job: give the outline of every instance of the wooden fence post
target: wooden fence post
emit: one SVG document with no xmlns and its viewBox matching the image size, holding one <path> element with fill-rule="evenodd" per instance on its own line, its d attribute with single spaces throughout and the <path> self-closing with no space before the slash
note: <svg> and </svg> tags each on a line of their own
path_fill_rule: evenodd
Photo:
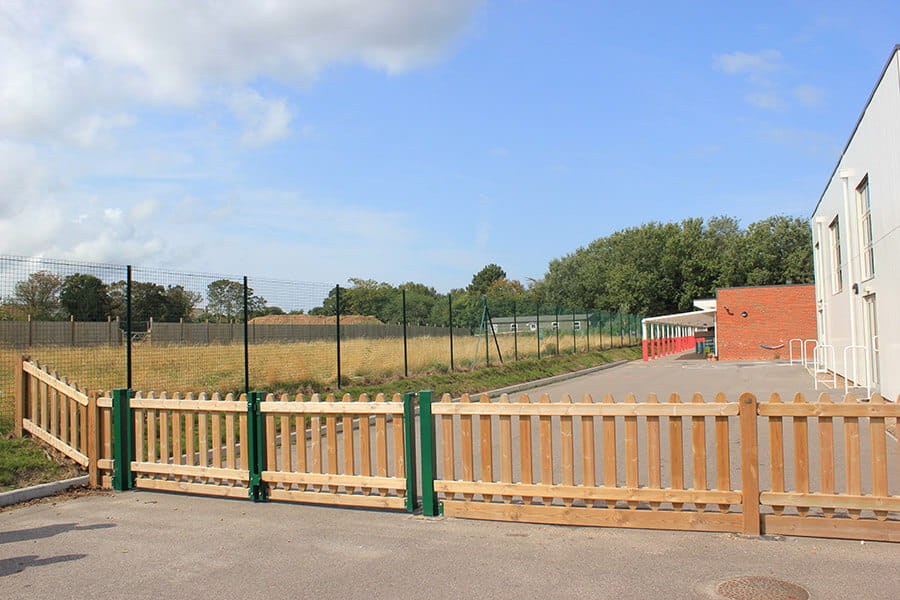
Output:
<svg viewBox="0 0 900 600">
<path fill-rule="evenodd" d="M 30 360 L 29 356 L 23 355 L 18 359 L 15 374 L 15 385 L 14 392 L 15 396 L 14 415 L 14 428 L 13 432 L 15 436 L 21 438 L 23 435 L 23 420 L 27 414 L 29 385 L 28 374 L 24 372 L 23 366 L 24 362 Z"/>
<path fill-rule="evenodd" d="M 100 393 L 96 391 L 91 391 L 88 396 L 87 419 L 87 441 L 86 453 L 89 459 L 88 467 L 89 479 L 89 485 L 95 488 L 100 486 L 99 466 L 98 462 L 101 456 L 101 445 L 99 425 L 100 418 L 97 400 Z"/>
<path fill-rule="evenodd" d="M 742 489 L 743 535 L 759 536 L 761 531 L 758 462 L 757 407 L 757 399 L 753 394 L 745 393 L 740 396 L 740 432 Z"/>
</svg>

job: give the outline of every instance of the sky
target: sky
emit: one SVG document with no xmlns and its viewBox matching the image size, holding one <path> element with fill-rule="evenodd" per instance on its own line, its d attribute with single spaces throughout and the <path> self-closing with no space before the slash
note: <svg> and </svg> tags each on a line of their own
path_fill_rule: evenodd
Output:
<svg viewBox="0 0 900 600">
<path fill-rule="evenodd" d="M 617 230 L 649 222 L 729 215 L 747 224 L 774 214 L 809 217 L 894 45 L 900 41 L 900 2 L 840 2 L 586 2 L 438 0 L 128 0 L 4 0 L 0 5 L 0 254 L 137 265 L 192 272 L 241 273 L 270 278 L 345 284 L 349 277 L 427 284 L 442 292 L 467 285 L 481 267 L 494 262 L 522 282 L 544 276 L 548 263 Z"/>
</svg>

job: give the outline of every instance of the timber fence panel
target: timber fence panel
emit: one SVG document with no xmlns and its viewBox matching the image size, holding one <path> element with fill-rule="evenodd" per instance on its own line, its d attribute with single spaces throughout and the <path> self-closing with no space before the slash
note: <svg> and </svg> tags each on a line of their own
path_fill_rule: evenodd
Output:
<svg viewBox="0 0 900 600">
<path fill-rule="evenodd" d="M 857 400 L 852 393 L 835 403 L 826 393 L 811 402 L 798 393 L 790 403 L 783 403 L 775 395 L 757 408 L 762 419 L 768 422 L 770 437 L 769 459 L 773 476 L 768 487 L 760 495 L 763 533 L 893 541 L 900 541 L 900 488 L 897 445 L 887 432 L 885 419 L 900 416 L 900 405 L 886 402 L 876 393 L 869 402 Z M 790 418 L 792 451 L 788 463 L 783 447 L 782 422 Z"/>
<path fill-rule="evenodd" d="M 236 436 L 234 414 L 239 414 L 246 418 L 247 400 L 243 395 L 236 399 L 230 394 L 224 401 L 218 394 L 201 394 L 195 399 L 193 393 L 174 393 L 170 399 L 165 392 L 158 394 L 136 392 L 130 402 L 134 423 L 134 460 L 131 464 L 135 487 L 139 488 L 241 498 L 248 497 L 249 471 L 245 462 L 238 467 L 236 459 L 238 452 L 243 455 L 247 440 L 246 433 Z M 226 423 L 226 430 L 222 432 L 221 423 L 223 416 Z M 222 466 L 222 454 L 226 456 L 226 466 Z"/>
<path fill-rule="evenodd" d="M 742 514 L 735 509 L 743 504 L 742 492 L 731 488 L 728 424 L 738 427 L 739 404 L 720 397 L 714 403 L 697 396 L 689 405 L 674 401 L 661 403 L 654 397 L 643 403 L 630 394 L 620 403 L 610 396 L 595 404 L 589 394 L 576 403 L 567 395 L 555 402 L 546 394 L 536 402 L 524 394 L 515 403 L 505 395 L 493 403 L 482 399 L 474 404 L 467 395 L 455 403 L 446 395 L 431 408 L 442 429 L 438 460 L 444 467 L 434 487 L 443 499 L 444 514 L 459 517 L 538 522 L 740 532 L 744 529 Z M 674 454 L 681 458 L 683 451 L 680 425 L 683 418 L 692 419 L 691 445 L 688 453 L 693 485 L 686 489 L 681 474 L 669 474 L 670 487 L 663 487 L 662 447 L 670 441 Z M 724 449 L 724 457 L 714 457 L 717 473 L 714 490 L 707 485 L 706 468 L 707 448 Z M 603 485 L 596 485 L 595 451 L 602 445 Z M 664 441 L 660 436 L 660 419 L 667 419 L 677 435 Z M 706 418 L 716 419 L 715 439 L 707 439 Z M 478 448 L 479 478 L 475 479 L 473 449 Z M 500 459 L 499 473 L 492 467 L 495 450 Z M 719 512 L 704 512 L 708 504 L 719 505 Z M 641 455 L 648 456 L 647 469 L 641 469 Z M 538 483 L 533 482 L 532 467 L 537 466 Z M 540 456 L 532 456 L 535 442 Z M 519 427 L 512 427 L 512 418 L 518 419 Z M 456 445 L 457 427 L 461 444 Z"/>
<path fill-rule="evenodd" d="M 271 396 L 259 406 L 267 422 L 282 424 L 274 450 L 268 453 L 281 457 L 279 461 L 269 460 L 260 478 L 269 486 L 269 498 L 275 500 L 381 508 L 406 509 L 407 469 L 405 462 L 404 401 L 399 394 L 387 398 L 381 393 L 372 402 L 366 395 L 355 399 L 346 393 L 339 399 L 330 393 L 323 401 L 316 393 L 307 402 L 301 395 L 294 402 L 285 397 L 275 401 Z M 295 430 L 291 432 L 288 424 L 294 416 Z M 292 466 L 290 459 L 291 455 L 297 457 Z M 374 457 L 372 450 L 373 437 L 375 446 Z M 373 457 L 375 465 L 373 476 L 372 463 Z"/>
<path fill-rule="evenodd" d="M 78 383 L 71 383 L 64 377 L 59 377 L 56 372 L 31 360 L 22 360 L 17 366 L 16 376 L 18 393 L 16 411 L 17 419 L 16 430 L 26 432 L 62 453 L 83 467 L 88 468 L 91 461 L 86 419 L 88 415 L 89 395 L 78 387 Z"/>
</svg>

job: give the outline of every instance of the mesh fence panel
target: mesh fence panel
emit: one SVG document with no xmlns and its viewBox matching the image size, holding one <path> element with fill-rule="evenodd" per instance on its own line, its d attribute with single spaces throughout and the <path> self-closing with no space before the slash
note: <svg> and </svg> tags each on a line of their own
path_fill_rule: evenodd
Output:
<svg viewBox="0 0 900 600">
<path fill-rule="evenodd" d="M 226 275 L 190 273 L 138 267 L 129 267 L 68 261 L 0 256 L 0 426 L 4 429 L 12 422 L 14 370 L 17 361 L 25 354 L 90 390 L 107 390 L 129 386 L 145 392 L 240 392 L 249 389 L 292 392 L 374 383 L 398 376 L 474 368 L 526 359 L 628 345 L 640 340 L 640 316 L 467 293 L 442 295 L 416 283 L 395 287 L 370 281 L 353 280 L 349 289 L 329 284 Z"/>
<path fill-rule="evenodd" d="M 122 300 L 106 291 L 108 284 L 126 279 L 126 268 L 122 266 L 22 257 L 0 256 L 0 370 L 0 424 L 5 426 L 11 423 L 13 412 L 14 369 L 18 359 L 26 355 L 64 376 L 81 387 L 104 388 L 123 387 L 126 383 L 126 361 L 123 310 Z"/>
<path fill-rule="evenodd" d="M 135 267 L 132 273 L 132 388 L 145 391 L 190 392 L 229 392 L 244 391 L 243 318 L 243 283 L 241 277 L 188 273 Z"/>
<path fill-rule="evenodd" d="M 320 389 L 325 385 L 335 385 L 337 374 L 337 354 L 336 345 L 337 325 L 335 317 L 336 296 L 334 284 L 290 281 L 248 277 L 250 303 L 248 310 L 250 318 L 248 325 L 249 375 L 250 389 L 273 391 L 295 391 L 300 388 Z M 360 334 L 353 329 L 367 326 L 352 319 L 344 319 L 341 328 L 342 339 Z M 308 315 L 315 306 L 324 309 L 327 314 Z M 347 350 L 341 347 L 342 361 Z"/>
</svg>

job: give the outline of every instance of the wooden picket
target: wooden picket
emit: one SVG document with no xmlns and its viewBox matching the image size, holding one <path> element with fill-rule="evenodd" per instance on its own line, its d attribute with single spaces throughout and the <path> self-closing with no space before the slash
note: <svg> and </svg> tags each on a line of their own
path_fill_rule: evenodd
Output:
<svg viewBox="0 0 900 600">
<path fill-rule="evenodd" d="M 387 399 L 380 393 L 373 402 L 365 395 L 355 401 L 347 393 L 339 400 L 329 393 L 323 401 L 317 393 L 308 398 L 301 394 L 294 397 L 268 394 L 259 409 L 266 419 L 267 465 L 261 476 L 262 481 L 269 484 L 268 496 L 275 500 L 385 508 L 405 508 L 407 484 L 403 427 L 404 404 L 399 393 Z M 375 449 L 375 476 L 372 475 L 372 454 L 373 436 Z M 386 422 L 391 416 L 391 426 Z"/>
<path fill-rule="evenodd" d="M 505 395 L 494 403 L 484 394 L 475 402 L 466 394 L 456 403 L 446 394 L 431 407 L 440 422 L 439 464 L 443 467 L 434 489 L 442 495 L 444 515 L 474 518 L 551 523 L 741 532 L 744 526 L 742 514 L 732 508 L 743 503 L 742 491 L 731 489 L 728 421 L 738 421 L 739 406 L 720 397 L 708 404 L 698 395 L 687 405 L 675 397 L 662 404 L 654 396 L 641 403 L 631 394 L 618 404 L 610 395 L 597 404 L 589 394 L 575 402 L 567 395 L 555 403 L 545 394 L 535 403 L 525 393 L 515 402 Z M 691 442 L 692 488 L 683 485 L 681 420 L 691 418 Z M 671 450 L 676 470 L 667 473 L 670 485 L 663 488 L 661 417 L 669 419 Z M 707 486 L 707 416 L 716 419 L 714 448 L 717 453 L 715 488 Z M 477 480 L 472 466 L 476 449 L 481 468 Z M 597 464 L 603 464 L 602 485 L 597 487 Z M 617 476 L 620 457 L 624 458 L 624 481 Z M 595 438 L 597 420 L 601 421 L 602 444 Z M 540 450 L 536 465 L 531 449 L 536 441 Z M 492 466 L 495 451 L 500 460 L 499 475 Z M 641 452 L 647 457 L 646 475 L 642 477 Z M 639 430 L 646 431 L 645 449 L 641 449 Z M 705 511 L 708 504 L 719 505 L 719 513 Z M 540 483 L 533 483 L 533 467 L 538 469 Z M 602 461 L 596 462 L 596 448 L 602 447 Z M 617 435 L 617 421 L 621 421 L 622 439 Z M 478 419 L 478 428 L 473 430 L 472 419 Z M 532 421 L 537 418 L 536 440 Z M 458 478 L 456 465 L 463 467 Z"/>
<path fill-rule="evenodd" d="M 57 450 L 85 468 L 92 461 L 92 452 L 88 434 L 88 414 L 91 401 L 87 392 L 79 388 L 78 383 L 71 383 L 64 377 L 59 377 L 56 372 L 27 359 L 19 361 L 16 375 L 19 398 L 16 404 L 16 432 L 26 432 Z"/>
<path fill-rule="evenodd" d="M 761 525 L 763 533 L 900 541 L 900 495 L 890 493 L 887 437 L 885 417 L 900 417 L 900 405 L 887 403 L 877 393 L 867 402 L 857 400 L 852 394 L 847 394 L 841 402 L 835 402 L 825 393 L 811 403 L 798 393 L 790 403 L 775 395 L 758 406 L 758 414 L 768 422 L 770 434 L 769 459 L 771 465 L 770 490 L 760 493 L 760 504 L 773 514 L 763 514 Z M 783 428 L 784 418 L 792 419 L 793 463 L 793 481 L 787 481 Z M 819 462 L 818 481 L 812 479 L 812 462 Z M 843 443 L 836 452 L 834 429 Z M 815 447 L 810 447 L 809 438 L 816 440 Z M 868 421 L 868 428 L 860 423 L 861 418 Z M 864 459 L 863 450 L 869 451 L 868 459 Z"/>
</svg>

